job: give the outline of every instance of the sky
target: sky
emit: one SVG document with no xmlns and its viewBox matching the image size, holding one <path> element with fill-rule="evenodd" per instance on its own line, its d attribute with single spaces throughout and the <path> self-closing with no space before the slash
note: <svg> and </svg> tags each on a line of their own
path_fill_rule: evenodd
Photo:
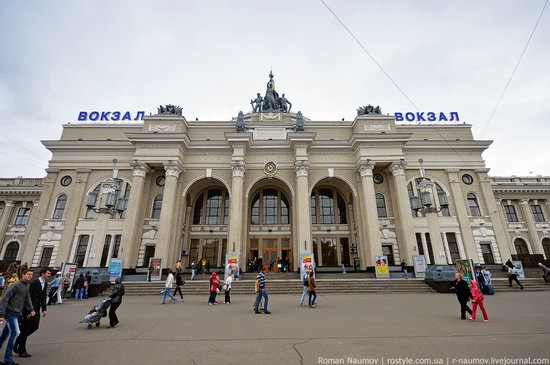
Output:
<svg viewBox="0 0 550 365">
<path fill-rule="evenodd" d="M 369 104 L 380 105 L 384 113 L 417 111 L 353 39 L 320 0 L 236 1 L 142 1 L 22 1 L 0 0 L 0 177 L 43 177 L 51 154 L 39 141 L 60 139 L 63 123 L 76 123 L 80 111 L 136 111 L 155 112 L 159 104 L 180 104 L 187 120 L 229 120 L 241 111 L 250 111 L 249 101 L 257 92 L 264 93 L 269 71 L 273 70 L 278 92 L 284 92 L 296 111 L 313 120 L 354 120 L 357 107 Z M 542 10 L 546 0 L 450 1 L 407 0 L 349 1 L 324 0 L 422 112 L 458 112 L 462 121 L 473 125 L 474 138 L 494 140 L 493 144 L 483 155 L 493 176 L 517 175 L 521 176 L 550 175 L 548 145 L 550 132 L 550 5 L 546 10 L 510 85 L 491 121 L 490 117 Z"/>
</svg>

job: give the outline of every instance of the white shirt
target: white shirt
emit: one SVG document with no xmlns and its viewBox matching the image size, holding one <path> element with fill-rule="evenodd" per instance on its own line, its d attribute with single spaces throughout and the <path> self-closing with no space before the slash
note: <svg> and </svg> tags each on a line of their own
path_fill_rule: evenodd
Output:
<svg viewBox="0 0 550 365">
<path fill-rule="evenodd" d="M 44 290 L 44 288 L 46 284 L 45 280 L 41 277 L 39 277 L 39 282 L 40 280 L 42 290 Z"/>
<path fill-rule="evenodd" d="M 174 278 L 173 274 L 171 272 L 167 277 L 165 285 L 165 288 L 171 288 L 173 284 Z"/>
<path fill-rule="evenodd" d="M 231 277 L 233 276 L 228 276 L 225 280 L 225 284 L 226 284 L 228 289 L 231 289 L 232 285 L 233 278 Z"/>
</svg>

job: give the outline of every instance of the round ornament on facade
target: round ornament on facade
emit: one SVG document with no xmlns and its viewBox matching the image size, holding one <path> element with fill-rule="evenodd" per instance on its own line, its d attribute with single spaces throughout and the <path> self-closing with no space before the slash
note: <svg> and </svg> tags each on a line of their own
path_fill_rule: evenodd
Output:
<svg viewBox="0 0 550 365">
<path fill-rule="evenodd" d="M 275 174 L 277 170 L 277 168 L 276 164 L 272 162 L 268 162 L 265 166 L 264 169 L 265 173 L 271 175 Z"/>
<path fill-rule="evenodd" d="M 462 177 L 462 180 L 465 184 L 470 185 L 473 183 L 473 178 L 472 176 L 468 174 L 464 174 Z"/>
<path fill-rule="evenodd" d="M 157 177 L 156 181 L 156 185 L 159 186 L 164 186 L 165 184 L 165 176 L 161 176 Z"/>
<path fill-rule="evenodd" d="M 67 187 L 65 186 L 69 186 L 72 182 L 72 177 L 68 176 L 64 176 L 61 180 L 61 185 Z"/>
<path fill-rule="evenodd" d="M 378 184 L 382 184 L 384 180 L 383 176 L 380 174 L 374 174 L 373 177 L 374 183 Z"/>
</svg>

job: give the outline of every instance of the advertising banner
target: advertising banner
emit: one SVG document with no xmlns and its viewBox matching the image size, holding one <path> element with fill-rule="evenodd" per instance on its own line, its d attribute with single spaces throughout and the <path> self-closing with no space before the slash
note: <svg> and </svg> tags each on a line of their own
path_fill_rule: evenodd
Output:
<svg viewBox="0 0 550 365">
<path fill-rule="evenodd" d="M 466 259 L 464 260 L 456 260 L 456 264 L 457 270 L 460 274 L 461 272 L 464 277 L 464 279 L 469 285 L 469 283 L 475 276 L 474 265 L 472 260 L 470 259 Z"/>
<path fill-rule="evenodd" d="M 300 256 L 300 273 L 301 277 L 303 277 L 305 273 L 309 273 L 310 271 L 315 270 L 315 266 L 314 255 L 311 253 L 301 253 Z"/>
<path fill-rule="evenodd" d="M 78 264 L 74 263 L 63 263 L 61 269 L 63 281 L 69 283 L 69 287 L 68 287 L 67 291 L 72 291 L 73 284 L 75 280 L 76 273 Z"/>
<path fill-rule="evenodd" d="M 154 268 L 151 274 L 151 280 L 161 280 L 162 270 L 162 258 L 150 258 L 149 266 L 150 266 L 152 262 Z"/>
<path fill-rule="evenodd" d="M 233 275 L 235 280 L 239 280 L 239 279 L 240 258 L 239 254 L 226 254 L 225 259 L 225 264 L 224 279 L 228 277 L 232 272 Z"/>
<path fill-rule="evenodd" d="M 109 265 L 108 272 L 109 270 L 109 277 L 111 282 L 114 282 L 116 278 L 121 278 L 122 276 L 123 263 L 123 259 L 115 258 L 111 258 Z"/>
<path fill-rule="evenodd" d="M 390 274 L 389 269 L 388 260 L 387 256 L 375 256 L 375 274 L 376 278 L 390 278 Z"/>
<path fill-rule="evenodd" d="M 411 258 L 413 258 L 413 263 L 414 267 L 415 277 L 424 278 L 425 278 L 425 274 L 427 267 L 425 256 L 421 255 L 415 255 Z"/>
<path fill-rule="evenodd" d="M 526 278 L 525 275 L 523 265 L 521 261 L 512 261 L 512 263 L 514 266 L 514 267 L 518 273 L 518 277 L 519 279 L 523 279 Z"/>
</svg>

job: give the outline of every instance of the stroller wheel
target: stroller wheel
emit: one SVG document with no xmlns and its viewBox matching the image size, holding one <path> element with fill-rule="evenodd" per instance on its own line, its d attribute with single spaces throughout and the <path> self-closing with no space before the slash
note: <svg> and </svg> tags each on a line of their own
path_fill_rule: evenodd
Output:
<svg viewBox="0 0 550 365">
<path fill-rule="evenodd" d="M 88 324 L 87 328 L 90 329 L 92 328 L 92 324 Z"/>
<path fill-rule="evenodd" d="M 97 327 L 101 326 L 100 325 L 100 323 L 98 322 L 94 325 Z"/>
</svg>

